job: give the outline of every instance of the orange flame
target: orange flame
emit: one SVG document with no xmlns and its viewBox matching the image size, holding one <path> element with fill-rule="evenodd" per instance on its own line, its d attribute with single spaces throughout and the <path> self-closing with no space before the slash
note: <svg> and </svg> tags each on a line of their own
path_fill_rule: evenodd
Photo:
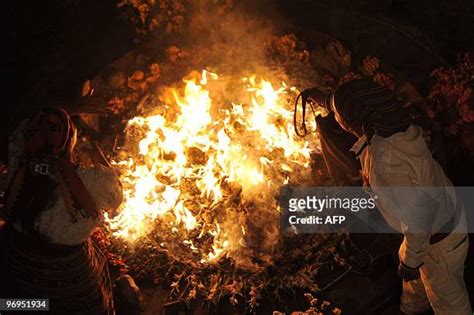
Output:
<svg viewBox="0 0 474 315">
<path fill-rule="evenodd" d="M 113 162 L 123 170 L 124 202 L 117 217 L 105 219 L 115 235 L 132 243 L 147 235 L 157 220 L 166 220 L 173 225 L 173 231 L 177 230 L 183 233 L 184 243 L 196 250 L 195 246 L 186 233 L 200 228 L 200 236 L 206 233 L 213 237 L 212 251 L 203 254 L 202 262 L 217 261 L 233 249 L 245 246 L 246 226 L 241 226 L 237 237 L 228 235 L 221 227 L 217 221 L 212 224 L 205 223 L 194 207 L 190 207 L 190 203 L 195 205 L 199 197 L 199 209 L 209 209 L 223 202 L 226 195 L 223 183 L 233 183 L 241 188 L 242 195 L 251 198 L 255 190 L 266 193 L 271 193 L 288 182 L 288 174 L 298 167 L 309 168 L 311 149 L 308 142 L 296 137 L 293 127 L 293 112 L 288 103 L 288 87 L 283 83 L 277 89 L 268 81 L 253 76 L 242 79 L 242 92 L 248 101 L 218 108 L 211 98 L 211 85 L 219 81 L 217 74 L 204 70 L 200 78 L 186 80 L 183 97 L 176 89 L 171 89 L 164 113 L 146 116 L 137 116 L 129 121 L 126 131 L 130 143 L 136 143 L 134 157 Z M 182 188 L 189 182 L 195 189 Z M 176 112 L 175 118 L 169 113 Z"/>
</svg>

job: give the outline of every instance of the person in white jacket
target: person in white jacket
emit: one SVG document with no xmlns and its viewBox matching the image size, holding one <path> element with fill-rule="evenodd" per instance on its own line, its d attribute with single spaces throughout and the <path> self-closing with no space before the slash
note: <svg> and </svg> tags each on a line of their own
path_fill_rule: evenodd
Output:
<svg viewBox="0 0 474 315">
<path fill-rule="evenodd" d="M 432 308 L 437 315 L 472 315 L 471 305 L 463 277 L 465 261 L 469 245 L 465 212 L 460 199 L 452 185 L 440 166 L 434 159 L 424 140 L 421 128 L 413 124 L 401 103 L 390 90 L 383 88 L 368 80 L 356 80 L 341 84 L 332 95 L 313 88 L 302 93 L 303 97 L 311 99 L 330 110 L 341 128 L 359 138 L 351 150 L 360 161 L 363 182 L 377 198 L 376 203 L 387 223 L 394 229 L 404 234 L 404 239 L 399 251 L 399 273 L 403 280 L 403 292 L 401 298 L 401 311 L 405 314 L 420 314 Z"/>
</svg>

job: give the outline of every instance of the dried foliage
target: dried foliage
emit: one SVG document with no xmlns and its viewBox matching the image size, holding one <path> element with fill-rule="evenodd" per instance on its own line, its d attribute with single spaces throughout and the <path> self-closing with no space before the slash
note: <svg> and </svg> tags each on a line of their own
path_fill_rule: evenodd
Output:
<svg viewBox="0 0 474 315">
<path fill-rule="evenodd" d="M 326 274 L 331 271 L 343 269 L 349 267 L 350 259 L 339 254 L 348 252 L 345 247 L 349 240 L 345 234 L 335 235 L 288 235 L 282 238 L 274 254 L 275 263 L 271 266 L 255 271 L 244 270 L 236 267 L 231 258 L 222 259 L 217 264 L 203 264 L 190 254 L 188 260 L 183 260 L 180 252 L 186 249 L 178 243 L 173 250 L 165 250 L 159 244 L 166 240 L 170 241 L 168 236 L 155 234 L 146 240 L 136 249 L 129 248 L 127 244 L 116 239 L 110 239 L 103 229 L 97 229 L 92 235 L 107 255 L 110 264 L 121 273 L 130 273 L 139 281 L 149 280 L 157 284 L 171 287 L 171 299 L 190 301 L 198 297 L 202 297 L 210 303 L 217 304 L 223 299 L 227 299 L 233 305 L 248 303 L 249 311 L 256 308 L 263 299 L 277 303 L 283 303 L 282 296 L 287 295 L 296 289 L 300 289 L 317 294 L 321 289 L 317 283 L 320 274 Z M 333 314 L 334 308 L 330 307 L 329 303 L 312 298 L 311 308 L 308 314 L 317 309 L 322 312 L 317 314 Z"/>
<path fill-rule="evenodd" d="M 161 68 L 159 64 L 155 63 L 151 63 L 145 70 L 136 70 L 129 74 L 122 72 L 116 72 L 107 77 L 105 81 L 100 88 L 102 89 L 102 93 L 106 94 L 108 98 L 108 108 L 116 115 L 124 117 L 130 115 L 132 111 L 135 111 L 136 105 L 148 90 L 155 86 L 161 75 Z"/>
<path fill-rule="evenodd" d="M 309 56 L 309 51 L 305 49 L 305 44 L 298 40 L 294 34 L 287 34 L 282 36 L 273 36 L 270 40 L 268 46 L 268 57 L 281 63 L 289 63 L 293 61 L 298 61 L 303 63 L 307 63 Z"/>
<path fill-rule="evenodd" d="M 325 85 L 330 89 L 334 89 L 340 82 L 341 78 L 350 71 L 352 63 L 352 57 L 351 52 L 346 49 L 339 41 L 332 41 L 326 46 L 311 52 L 310 62 L 312 66 L 322 79 L 315 82 L 322 82 L 319 84 Z"/>
<path fill-rule="evenodd" d="M 117 6 L 123 9 L 128 8 L 133 12 L 129 12 L 128 17 L 135 26 L 137 34 L 141 36 L 147 35 L 152 32 L 158 30 L 162 30 L 168 33 L 181 30 L 183 27 L 186 9 L 190 4 L 190 0 L 118 0 Z"/>
<path fill-rule="evenodd" d="M 377 57 L 367 56 L 363 59 L 360 65 L 353 64 L 350 57 L 351 53 L 344 48 L 339 42 L 336 41 L 329 44 L 325 49 L 321 49 L 318 54 L 320 58 L 310 63 L 321 78 L 319 85 L 329 91 L 333 91 L 341 84 L 354 80 L 369 79 L 382 86 L 394 92 L 408 110 L 410 115 L 414 122 L 423 128 L 423 134 L 426 142 L 434 154 L 438 148 L 440 140 L 432 142 L 432 135 L 437 133 L 439 127 L 436 123 L 429 120 L 427 113 L 428 109 L 425 101 L 412 84 L 408 82 L 400 82 L 393 73 L 389 71 Z"/>
<path fill-rule="evenodd" d="M 474 56 L 471 54 L 465 54 L 459 61 L 457 66 L 453 68 L 446 68 L 442 67 L 433 71 L 431 75 L 434 80 L 434 84 L 428 97 L 429 111 L 430 118 L 439 121 L 445 128 L 446 133 L 452 135 L 457 135 L 462 134 L 464 130 L 470 130 L 474 122 L 474 97 L 472 91 L 474 83 Z M 470 148 L 471 152 L 474 152 L 474 148 Z"/>
<path fill-rule="evenodd" d="M 349 81 L 365 78 L 370 78 L 376 83 L 393 91 L 396 91 L 396 81 L 394 75 L 384 69 L 381 62 L 378 58 L 371 56 L 366 56 L 359 66 L 352 64 L 352 60 L 350 51 L 346 50 L 341 43 L 337 41 L 333 41 L 324 48 L 311 53 L 311 65 L 323 80 L 319 83 L 323 85 L 329 90 L 333 90 L 338 86 Z"/>
<path fill-rule="evenodd" d="M 305 296 L 311 306 L 309 309 L 303 312 L 292 312 L 291 315 L 320 315 L 329 314 L 338 315 L 342 314 L 342 310 L 336 307 L 332 307 L 330 302 L 326 301 L 321 301 L 310 293 L 306 293 Z"/>
<path fill-rule="evenodd" d="M 310 51 L 306 48 L 306 44 L 297 38 L 297 36 L 293 34 L 286 34 L 279 36 L 272 36 L 265 44 L 265 56 L 269 62 L 275 65 L 278 65 L 278 68 L 283 69 L 286 74 L 290 77 L 293 84 L 299 88 L 303 88 L 311 86 L 316 82 L 320 82 L 321 78 L 311 65 Z"/>
<path fill-rule="evenodd" d="M 117 5 L 123 12 L 127 20 L 133 23 L 137 34 L 139 38 L 159 32 L 169 34 L 183 32 L 189 22 L 190 14 L 194 7 L 202 2 L 209 6 L 212 6 L 212 9 L 219 14 L 226 12 L 234 7 L 234 0 L 210 0 L 206 1 L 176 0 L 117 0 Z"/>
</svg>

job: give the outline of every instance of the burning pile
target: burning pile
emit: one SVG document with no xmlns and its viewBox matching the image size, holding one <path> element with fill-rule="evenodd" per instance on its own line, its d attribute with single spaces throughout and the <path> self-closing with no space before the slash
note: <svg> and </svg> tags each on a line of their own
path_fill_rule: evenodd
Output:
<svg viewBox="0 0 474 315">
<path fill-rule="evenodd" d="M 298 138 L 294 133 L 292 101 L 297 91 L 283 82 L 278 85 L 254 75 L 237 79 L 230 76 L 220 78 L 217 74 L 205 70 L 200 74 L 194 73 L 184 80 L 185 85 L 183 94 L 178 88 L 168 88 L 158 97 L 148 95 L 144 102 L 144 115 L 129 119 L 126 131 L 126 143 L 114 164 L 121 169 L 125 195 L 125 199 L 117 217 L 106 219 L 114 235 L 134 245 L 151 233 L 159 235 L 161 249 L 169 250 L 179 261 L 189 259 L 200 264 L 214 262 L 225 256 L 230 257 L 241 267 L 248 269 L 258 268 L 260 264 L 272 264 L 271 252 L 279 237 L 279 213 L 276 199 L 280 187 L 295 181 L 302 183 L 310 177 L 310 155 L 318 141 Z"/>
<path fill-rule="evenodd" d="M 158 15 L 157 19 L 166 30 L 155 34 L 146 45 L 124 57 L 104 73 L 101 81 L 110 89 L 110 104 L 117 117 L 126 118 L 124 139 L 111 132 L 110 146 L 115 153 L 114 166 L 121 170 L 125 199 L 116 216 L 106 218 L 107 231 L 99 231 L 96 235 L 112 263 L 139 280 L 149 280 L 170 290 L 170 300 L 193 300 L 200 297 L 215 304 L 224 299 L 235 305 L 254 308 L 264 299 L 283 302 L 282 295 L 297 288 L 311 293 L 319 290 L 318 278 L 320 269 L 337 270 L 346 267 L 335 248 L 343 243 L 344 235 L 329 235 L 281 236 L 279 229 L 279 211 L 277 201 L 280 188 L 285 185 L 319 184 L 321 177 L 312 173 L 313 152 L 319 152 L 319 142 L 315 133 L 301 139 L 295 135 L 293 123 L 293 106 L 298 90 L 292 87 L 307 88 L 320 81 L 309 64 L 310 56 L 304 44 L 293 35 L 277 36 L 270 19 L 254 16 L 254 2 L 213 1 L 201 0 L 186 3 L 183 15 L 180 6 L 172 5 L 185 20 L 179 27 L 183 30 L 168 34 L 167 20 Z M 155 14 L 141 3 L 126 1 L 140 12 L 140 25 L 155 18 Z M 267 2 L 259 2 L 258 6 L 268 12 Z M 123 130 L 112 121 L 110 129 Z M 205 67 L 206 71 L 190 72 Z M 163 9 L 159 1 L 157 12 Z M 123 144 L 115 151 L 117 142 Z"/>
</svg>

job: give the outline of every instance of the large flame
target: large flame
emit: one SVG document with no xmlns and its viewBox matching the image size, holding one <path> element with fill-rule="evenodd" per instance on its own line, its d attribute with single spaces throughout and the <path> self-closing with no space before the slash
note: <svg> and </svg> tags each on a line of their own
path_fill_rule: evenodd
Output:
<svg viewBox="0 0 474 315">
<path fill-rule="evenodd" d="M 118 216 L 106 219 L 115 235 L 133 243 L 154 229 L 157 221 L 166 221 L 172 230 L 183 235 L 183 240 L 192 250 L 196 250 L 191 233 L 199 238 L 206 234 L 211 237 L 212 244 L 206 252 L 201 252 L 203 262 L 215 261 L 230 251 L 245 245 L 246 226 L 240 226 L 231 233 L 221 227 L 224 218 L 216 218 L 213 222 L 203 219 L 200 214 L 203 209 L 212 209 L 223 203 L 232 190 L 243 199 L 250 200 L 258 194 L 274 195 L 295 169 L 308 169 L 310 164 L 310 148 L 308 142 L 296 137 L 293 125 L 293 114 L 288 94 L 296 91 L 282 83 L 278 88 L 267 80 L 253 76 L 243 78 L 239 84 L 244 99 L 239 102 L 221 105 L 211 97 L 211 84 L 218 84 L 219 75 L 204 70 L 200 77 L 185 80 L 184 94 L 172 88 L 161 98 L 165 102 L 158 113 L 131 119 L 126 130 L 130 142 L 136 144 L 129 158 L 119 160 L 114 163 L 123 169 L 122 179 L 125 199 Z M 274 213 L 278 213 L 276 202 L 269 205 Z"/>
</svg>

